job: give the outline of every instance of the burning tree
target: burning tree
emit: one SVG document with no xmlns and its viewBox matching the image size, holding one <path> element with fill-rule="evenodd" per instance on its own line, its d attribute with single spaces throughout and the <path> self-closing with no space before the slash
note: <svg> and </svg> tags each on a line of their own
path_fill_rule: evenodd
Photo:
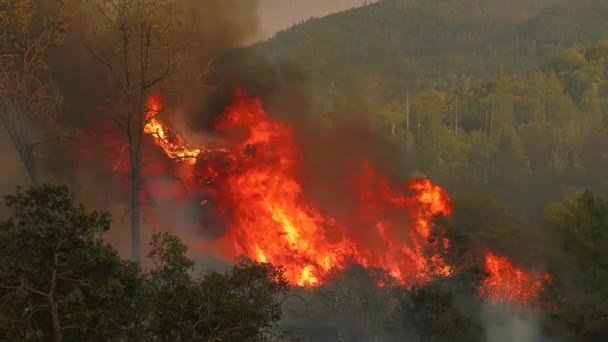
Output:
<svg viewBox="0 0 608 342">
<path fill-rule="evenodd" d="M 32 182 L 36 183 L 39 179 L 35 159 L 34 148 L 42 144 L 57 140 L 40 138 L 34 124 L 43 122 L 48 123 L 61 104 L 61 97 L 57 88 L 50 77 L 46 59 L 49 48 L 62 43 L 69 23 L 69 0 L 59 0 L 43 8 L 39 2 L 32 0 L 0 0 L 0 120 Z"/>
<path fill-rule="evenodd" d="M 145 126 L 157 113 L 150 115 L 152 109 L 148 108 L 147 97 L 181 69 L 184 48 L 180 47 L 173 38 L 177 26 L 175 19 L 176 9 L 171 1 L 157 0 L 112 0 L 101 3 L 97 1 L 90 1 L 92 30 L 90 40 L 87 45 L 94 58 L 106 69 L 112 82 L 116 85 L 120 93 L 121 105 L 114 110 L 112 121 L 124 134 L 124 139 L 118 142 L 127 153 L 130 167 L 130 212 L 132 261 L 140 261 L 140 227 L 141 219 L 140 196 L 143 187 L 142 170 L 146 165 L 142 157 L 142 152 Z"/>
</svg>

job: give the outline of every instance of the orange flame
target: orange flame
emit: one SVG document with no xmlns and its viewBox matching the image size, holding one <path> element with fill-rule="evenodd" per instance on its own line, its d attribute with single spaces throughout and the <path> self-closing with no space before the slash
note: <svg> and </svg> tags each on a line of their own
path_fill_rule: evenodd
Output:
<svg viewBox="0 0 608 342">
<path fill-rule="evenodd" d="M 181 160 L 193 164 L 196 160 L 197 156 L 201 153 L 201 149 L 192 149 L 187 146 L 181 136 L 172 132 L 157 119 L 157 115 L 162 111 L 162 103 L 159 94 L 155 94 L 150 96 L 147 102 L 147 106 L 145 116 L 144 132 L 152 137 L 155 143 L 162 148 L 168 157 L 175 160 Z"/>
<path fill-rule="evenodd" d="M 377 176 L 375 171 L 366 165 L 362 179 L 361 216 L 343 222 L 322 212 L 315 206 L 303 199 L 303 191 L 299 178 L 300 152 L 294 142 L 294 133 L 288 125 L 268 118 L 259 100 L 250 98 L 237 90 L 233 104 L 228 107 L 217 127 L 219 132 L 232 139 L 231 154 L 245 163 L 244 167 L 227 175 L 222 193 L 217 193 L 220 202 L 230 204 L 232 219 L 231 229 L 226 237 L 234 251 L 227 256 L 244 255 L 258 261 L 282 265 L 286 268 L 286 277 L 293 285 L 314 286 L 326 281 L 334 271 L 343 269 L 351 261 L 370 267 L 382 268 L 401 283 L 430 280 L 431 275 L 448 274 L 449 269 L 438 255 L 427 258 L 425 248 L 430 232 L 430 220 L 437 214 L 449 214 L 451 205 L 446 192 L 426 179 L 413 179 L 405 189 L 410 195 L 396 194 L 387 178 Z M 357 232 L 348 225 L 356 221 L 363 231 Z"/>
<path fill-rule="evenodd" d="M 549 280 L 551 275 L 535 272 L 527 273 L 520 269 L 514 267 L 508 257 L 498 256 L 490 252 L 485 255 L 486 271 L 488 275 L 484 280 L 480 288 L 480 295 L 487 300 L 494 302 L 507 302 L 521 304 L 527 304 L 537 299 L 542 288 L 543 284 L 543 280 Z"/>
<path fill-rule="evenodd" d="M 214 164 L 213 150 L 189 148 L 178 134 L 173 134 L 155 117 L 161 107 L 159 98 L 151 96 L 145 131 L 170 159 L 184 161 L 191 165 L 193 175 L 205 181 L 188 180 L 192 184 L 196 184 L 212 195 L 212 200 L 229 222 L 230 228 L 223 238 L 223 243 L 214 242 L 210 248 L 219 248 L 219 253 L 229 258 L 244 256 L 260 262 L 267 262 L 283 266 L 287 280 L 293 285 L 307 287 L 317 286 L 327 281 L 335 271 L 343 270 L 351 261 L 366 267 L 382 269 L 400 284 L 425 283 L 438 276 L 447 276 L 452 271 L 429 241 L 432 220 L 436 215 L 450 216 L 451 212 L 451 201 L 446 191 L 425 178 L 412 178 L 407 185 L 397 184 L 380 175 L 369 164 L 364 164 L 361 175 L 356 181 L 353 196 L 358 204 L 352 217 L 336 218 L 328 215 L 305 199 L 299 176 L 301 160 L 300 152 L 294 141 L 294 132 L 287 124 L 268 118 L 259 99 L 251 99 L 237 88 L 232 105 L 227 107 L 215 129 L 225 137 L 226 148 L 221 150 L 223 158 L 219 166 Z M 489 275 L 480 289 L 480 295 L 487 299 L 525 302 L 536 296 L 540 289 L 542 276 L 535 273 L 528 274 L 513 267 L 507 258 L 487 254 L 486 265 Z M 436 241 L 448 249 L 449 240 Z M 205 198 L 202 205 L 209 205 Z"/>
</svg>

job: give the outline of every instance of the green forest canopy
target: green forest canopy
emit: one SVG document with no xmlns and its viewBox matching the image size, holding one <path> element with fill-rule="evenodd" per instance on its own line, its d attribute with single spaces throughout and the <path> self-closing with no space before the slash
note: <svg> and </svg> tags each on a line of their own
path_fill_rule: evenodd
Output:
<svg viewBox="0 0 608 342">
<path fill-rule="evenodd" d="M 442 88 L 459 88 L 468 82 L 493 75 L 500 71 L 526 74 L 538 68 L 548 58 L 560 51 L 578 44 L 590 44 L 604 38 L 603 34 L 608 28 L 605 19 L 608 9 L 604 0 L 574 1 L 544 0 L 529 1 L 525 0 L 502 1 L 498 0 L 460 0 L 440 1 L 384 0 L 372 5 L 338 13 L 327 17 L 312 19 L 279 33 L 272 39 L 252 47 L 274 62 L 290 61 L 304 69 L 311 82 L 320 82 L 340 88 L 347 87 L 357 75 L 372 75 L 382 78 L 387 97 L 403 96 L 406 86 L 416 89 Z"/>
<path fill-rule="evenodd" d="M 277 65 L 288 64 L 290 68 L 276 70 L 278 81 L 290 82 L 294 68 L 302 75 L 314 112 L 331 121 L 341 117 L 340 113 L 364 112 L 378 133 L 393 142 L 403 162 L 402 174 L 409 175 L 423 173 L 453 191 L 473 190 L 493 193 L 502 199 L 539 209 L 546 203 L 587 187 L 603 192 L 606 187 L 603 170 L 608 164 L 608 156 L 601 147 L 608 139 L 605 127 L 608 98 L 608 44 L 603 41 L 608 38 L 608 7 L 603 0 L 571 1 L 528 1 L 468 0 L 436 1 L 386 0 L 371 5 L 304 22 L 246 50 Z"/>
</svg>

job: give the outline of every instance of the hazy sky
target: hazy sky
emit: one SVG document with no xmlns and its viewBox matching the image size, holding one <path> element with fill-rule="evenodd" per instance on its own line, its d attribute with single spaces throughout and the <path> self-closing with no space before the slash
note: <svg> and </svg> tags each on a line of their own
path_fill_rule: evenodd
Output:
<svg viewBox="0 0 608 342">
<path fill-rule="evenodd" d="M 287 28 L 300 21 L 308 19 L 311 17 L 319 17 L 353 7 L 362 5 L 366 0 L 259 0 L 260 4 L 259 13 L 262 33 L 260 38 L 264 39 L 270 37 L 279 30 Z M 373 2 L 368 0 L 368 3 Z"/>
</svg>

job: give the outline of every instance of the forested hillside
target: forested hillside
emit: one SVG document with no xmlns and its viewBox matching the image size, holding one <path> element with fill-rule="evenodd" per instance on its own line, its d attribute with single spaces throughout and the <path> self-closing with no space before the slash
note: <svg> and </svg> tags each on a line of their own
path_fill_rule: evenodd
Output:
<svg viewBox="0 0 608 342">
<path fill-rule="evenodd" d="M 335 113 L 364 113 L 379 132 L 393 141 L 408 161 L 407 173 L 420 172 L 447 185 L 450 190 L 476 190 L 492 192 L 502 198 L 541 208 L 548 202 L 587 186 L 604 191 L 603 170 L 608 160 L 601 147 L 608 137 L 603 125 L 606 109 L 606 44 L 601 41 L 608 36 L 608 5 L 602 0 L 576 1 L 476 1 L 472 0 L 434 1 L 386 0 L 375 4 L 303 23 L 249 49 L 275 63 L 290 63 L 303 75 L 315 112 L 331 120 L 339 116 Z"/>
<path fill-rule="evenodd" d="M 386 0 L 372 5 L 309 21 L 277 34 L 276 38 L 255 46 L 273 61 L 279 62 L 287 60 L 304 68 L 312 82 L 318 81 L 339 88 L 347 87 L 355 77 L 379 77 L 383 86 L 383 95 L 389 97 L 400 96 L 407 85 L 413 90 L 432 87 L 449 88 L 457 87 L 482 77 L 491 76 L 500 70 L 525 74 L 542 64 L 546 58 L 565 48 L 578 44 L 592 43 L 600 39 L 608 27 L 604 19 L 608 9 L 602 0 L 580 1 L 540 0 L 534 1 L 461 0 L 441 1 Z"/>
<path fill-rule="evenodd" d="M 0 0 L 0 123 L 31 186 L 8 190 L 0 207 L 0 341 L 222 341 L 229 342 L 314 341 L 479 341 L 608 341 L 608 60 L 608 0 L 389 0 L 302 23 L 253 46 L 235 49 L 254 28 L 253 1 L 205 0 L 124 0 L 80 2 L 61 1 L 55 6 L 32 0 Z M 216 259 L 234 266 L 219 273 Z"/>
</svg>

